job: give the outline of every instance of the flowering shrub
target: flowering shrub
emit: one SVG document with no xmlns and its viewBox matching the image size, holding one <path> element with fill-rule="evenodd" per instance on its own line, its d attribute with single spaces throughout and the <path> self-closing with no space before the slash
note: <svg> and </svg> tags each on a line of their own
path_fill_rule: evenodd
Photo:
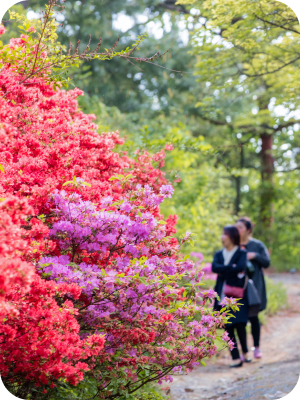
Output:
<svg viewBox="0 0 300 400">
<path fill-rule="evenodd" d="M 98 201 L 104 195 L 113 195 L 117 198 L 122 191 L 122 188 L 108 181 L 110 177 L 130 169 L 134 176 L 131 183 L 149 183 L 157 189 L 165 182 L 164 173 L 152 166 L 152 161 L 161 161 L 165 154 L 151 156 L 147 153 L 141 154 L 134 160 L 130 160 L 126 155 L 115 152 L 114 148 L 125 141 L 119 137 L 118 132 L 98 134 L 97 127 L 93 122 L 95 116 L 82 113 L 75 98 L 84 94 L 78 89 L 67 91 L 56 89 L 49 82 L 48 75 L 44 70 L 39 75 L 28 78 L 23 82 L 25 72 L 21 66 L 28 67 L 26 59 L 35 43 L 28 32 L 17 39 L 11 39 L 8 45 L 0 47 L 0 145 L 1 163 L 5 171 L 0 183 L 0 196 L 4 197 L 7 193 L 29 197 L 29 204 L 33 206 L 35 215 L 44 214 L 48 196 L 56 189 L 61 189 L 64 183 L 76 177 L 81 178 L 93 186 L 86 186 L 83 196 L 93 201 Z M 66 186 L 65 191 L 73 191 L 72 186 Z M 18 62 L 13 62 L 18 54 Z M 38 54 L 38 61 L 43 57 Z"/>
<path fill-rule="evenodd" d="M 5 171 L 1 181 L 0 192 L 2 196 L 7 193 L 29 196 L 29 202 L 34 208 L 35 215 L 44 213 L 48 196 L 57 188 L 61 189 L 64 183 L 76 176 L 90 183 L 93 189 L 87 186 L 83 195 L 97 202 L 103 194 L 118 196 L 123 189 L 107 181 L 113 175 L 122 173 L 126 169 L 132 168 L 135 176 L 134 180 L 156 184 L 164 182 L 163 175 L 160 170 L 156 170 L 151 166 L 152 157 L 146 154 L 138 157 L 137 161 L 130 160 L 126 155 L 122 156 L 112 150 L 116 145 L 124 143 L 117 133 L 98 134 L 95 126 L 92 122 L 93 116 L 83 114 L 78 108 L 76 96 L 84 94 L 78 89 L 67 92 L 59 90 L 56 92 L 44 82 L 30 86 L 18 85 L 18 75 L 8 69 L 0 74 L 0 96 L 6 92 L 8 86 L 14 90 L 4 98 L 0 98 L 0 139 L 1 163 Z M 67 191 L 72 191 L 71 187 L 66 187 Z"/>
<path fill-rule="evenodd" d="M 54 90 L 46 72 L 26 78 L 25 86 L 21 59 L 28 57 L 29 35 L 35 32 L 31 29 L 19 39 L 12 39 L 9 45 L 0 49 L 0 57 L 5 61 L 0 66 L 0 151 L 1 157 L 0 196 L 6 199 L 2 204 L 2 259 L 0 278 L 2 324 L 0 350 L 2 357 L 0 369 L 8 385 L 18 382 L 18 395 L 30 393 L 30 383 L 41 385 L 44 390 L 56 391 L 48 385 L 59 385 L 66 381 L 76 385 L 83 377 L 83 371 L 97 381 L 99 395 L 103 398 L 116 398 L 126 393 L 132 393 L 148 382 L 168 380 L 173 373 L 191 371 L 203 358 L 215 355 L 217 330 L 226 320 L 228 312 L 214 313 L 204 305 L 217 295 L 209 290 L 201 294 L 200 305 L 196 305 L 198 297 L 197 293 L 202 274 L 194 270 L 190 260 L 179 255 L 179 243 L 172 235 L 175 231 L 176 216 L 163 221 L 158 207 L 164 199 L 172 196 L 173 189 L 159 169 L 153 167 L 153 161 L 163 165 L 164 150 L 152 156 L 147 153 L 139 154 L 136 160 L 129 159 L 126 154 L 116 152 L 115 147 L 123 143 L 116 132 L 98 134 L 91 115 L 85 115 L 79 110 L 76 97 L 83 94 L 77 89 L 66 92 L 60 89 Z M 7 61 L 15 51 L 20 61 L 18 66 Z M 187 233 L 180 243 L 190 240 L 191 234 Z M 44 60 L 47 55 L 42 53 L 38 55 Z"/>
<path fill-rule="evenodd" d="M 119 201 L 112 203 L 111 197 L 103 197 L 98 205 L 83 200 L 79 194 L 68 195 L 65 191 L 55 193 L 52 197 L 53 211 L 57 217 L 50 231 L 51 238 L 58 241 L 61 256 L 45 256 L 40 260 L 38 269 L 42 272 L 42 277 L 52 279 L 59 283 L 70 282 L 78 284 L 82 289 L 81 303 L 77 303 L 81 317 L 82 332 L 88 334 L 92 332 L 106 333 L 105 352 L 99 357 L 92 360 L 93 371 L 101 385 L 112 397 L 120 395 L 120 389 L 126 387 L 129 391 L 133 391 L 144 383 L 154 380 L 171 379 L 168 375 L 175 372 L 188 371 L 197 365 L 205 357 L 210 357 L 216 353 L 217 348 L 214 342 L 217 335 L 217 328 L 221 327 L 227 315 L 213 314 L 205 306 L 206 300 L 215 298 L 216 292 L 208 291 L 201 294 L 201 306 L 195 306 L 197 288 L 200 284 L 202 274 L 193 272 L 193 263 L 188 259 L 182 259 L 176 255 L 178 248 L 166 235 L 165 225 L 153 216 L 153 210 L 167 197 L 171 196 L 173 189 L 171 185 L 162 186 L 158 195 L 148 186 L 137 185 L 137 189 L 123 194 Z M 189 300 L 182 297 L 183 288 L 179 288 L 179 283 L 188 277 L 190 295 Z M 196 313 L 199 318 L 195 320 Z"/>
<path fill-rule="evenodd" d="M 39 385 L 44 385 L 63 378 L 74 384 L 83 379 L 83 372 L 88 370 L 88 365 L 83 360 L 100 353 L 103 347 L 104 340 L 103 336 L 93 335 L 82 341 L 78 335 L 79 325 L 75 317 L 78 311 L 70 300 L 64 299 L 66 295 L 75 299 L 79 297 L 81 290 L 76 284 L 59 284 L 44 281 L 36 274 L 34 266 L 22 260 L 20 256 L 29 249 L 29 242 L 22 237 L 21 223 L 26 223 L 25 218 L 31 210 L 25 199 L 10 197 L 0 203 L 0 260 L 1 264 L 0 285 L 0 316 L 1 320 L 0 331 L 0 369 L 2 377 L 8 382 L 25 380 L 32 381 Z M 57 303 L 54 297 L 61 298 L 61 305 Z"/>
</svg>

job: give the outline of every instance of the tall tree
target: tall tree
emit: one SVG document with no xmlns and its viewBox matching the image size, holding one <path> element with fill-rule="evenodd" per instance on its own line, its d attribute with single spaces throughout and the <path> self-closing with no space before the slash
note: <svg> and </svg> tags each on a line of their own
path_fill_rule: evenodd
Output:
<svg viewBox="0 0 300 400">
<path fill-rule="evenodd" d="M 300 103 L 300 91 L 295 85 L 299 78 L 300 54 L 299 50 L 300 32 L 298 21 L 292 10 L 280 2 L 264 0 L 217 0 L 213 2 L 196 0 L 180 0 L 179 3 L 185 5 L 191 4 L 197 11 L 195 17 L 198 23 L 193 35 L 194 53 L 198 58 L 196 67 L 200 76 L 199 81 L 206 82 L 207 89 L 205 94 L 202 93 L 198 104 L 202 117 L 214 124 L 225 127 L 243 144 L 252 143 L 259 154 L 259 167 L 261 175 L 260 200 L 260 226 L 266 234 L 266 238 L 270 241 L 273 217 L 273 205 L 275 194 L 273 173 L 286 168 L 291 169 L 295 160 L 288 155 L 273 153 L 274 139 L 282 143 L 286 136 L 286 129 L 294 130 L 295 138 L 299 129 L 299 117 L 293 111 Z M 285 116 L 279 116 L 273 108 L 277 105 L 285 106 Z M 240 157 L 240 167 L 245 167 L 243 157 Z M 255 163 L 245 166 L 256 168 Z M 238 106 L 243 105 L 242 109 Z"/>
</svg>

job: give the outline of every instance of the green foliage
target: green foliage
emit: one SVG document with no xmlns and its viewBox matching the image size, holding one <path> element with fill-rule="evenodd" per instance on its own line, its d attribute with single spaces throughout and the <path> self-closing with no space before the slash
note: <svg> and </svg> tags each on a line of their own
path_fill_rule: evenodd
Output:
<svg viewBox="0 0 300 400">
<path fill-rule="evenodd" d="M 2 21 L 2 25 L 6 25 L 6 31 L 5 33 L 1 35 L 1 42 L 4 43 L 8 43 L 9 39 L 19 37 L 21 32 L 20 33 L 19 23 L 15 20 L 10 20 L 10 12 L 12 11 L 18 14 L 22 15 L 26 15 L 23 4 L 21 3 L 17 3 L 19 4 L 16 4 L 7 11 L 3 17 Z"/>
<path fill-rule="evenodd" d="M 193 53 L 195 57 L 199 84 L 206 85 L 196 105 L 202 118 L 221 128 L 211 139 L 210 144 L 218 143 L 222 137 L 231 147 L 220 156 L 230 175 L 234 178 L 234 171 L 241 170 L 241 175 L 235 177 L 236 191 L 236 213 L 249 214 L 254 218 L 258 226 L 259 237 L 274 249 L 276 264 L 281 256 L 278 246 L 279 237 L 273 239 L 281 230 L 287 220 L 280 209 L 280 202 L 278 181 L 283 181 L 282 187 L 289 178 L 281 175 L 295 169 L 299 169 L 299 115 L 294 112 L 300 101 L 300 91 L 294 84 L 299 78 L 299 54 L 300 30 L 298 21 L 293 11 L 285 5 L 277 1 L 259 0 L 227 0 L 205 1 L 181 0 L 177 3 L 191 6 L 200 18 L 193 32 Z M 280 238 L 281 244 L 288 252 L 295 253 L 285 235 Z M 292 199 L 293 214 L 297 209 L 297 200 Z M 294 243 L 296 239 L 289 225 L 290 237 Z M 294 257 L 283 254 L 284 259 L 289 258 L 291 263 Z M 275 109 L 278 104 L 282 109 Z"/>
<path fill-rule="evenodd" d="M 165 400 L 165 397 L 157 392 L 153 391 L 154 392 L 145 392 L 145 391 L 143 392 L 139 394 L 139 393 L 133 396 L 133 399 L 136 400 Z"/>
<path fill-rule="evenodd" d="M 220 238 L 223 227 L 234 222 L 232 206 L 233 193 L 230 187 L 230 183 L 226 176 L 222 167 L 217 169 L 213 168 L 210 162 L 201 161 L 201 157 L 197 154 L 176 149 L 168 156 L 166 163 L 166 167 L 170 169 L 180 170 L 181 182 L 175 185 L 175 192 L 172 198 L 165 202 L 162 208 L 162 212 L 166 215 L 174 214 L 178 214 L 178 235 L 183 235 L 186 230 L 190 231 L 196 234 L 195 242 L 197 251 L 201 251 L 205 257 L 205 261 L 211 261 L 213 255 L 216 250 L 220 249 L 221 245 Z M 188 253 L 194 250 L 188 243 L 183 249 Z"/>
<path fill-rule="evenodd" d="M 161 388 L 157 385 L 151 384 L 149 384 L 144 386 L 144 387 L 133 394 L 133 400 L 166 400 L 166 396 L 162 393 Z"/>
<path fill-rule="evenodd" d="M 264 96 L 268 99 L 275 97 L 279 104 L 299 104 L 299 91 L 294 88 L 294 79 L 299 77 L 299 54 L 300 32 L 298 20 L 294 12 L 284 4 L 274 0 L 221 0 L 209 1 L 181 0 L 177 3 L 190 4 L 201 12 L 201 17 L 205 19 L 194 31 L 194 42 L 198 58 L 197 67 L 201 74 L 200 80 L 204 82 L 210 81 L 210 91 L 217 89 L 222 93 L 228 93 L 229 89 L 243 93 L 245 97 L 251 98 L 251 92 L 254 88 L 260 96 Z M 254 118 L 264 120 L 269 117 L 268 111 L 262 109 Z"/>
<path fill-rule="evenodd" d="M 273 232 L 272 231 L 273 244 L 271 254 L 271 265 L 277 271 L 287 271 L 293 268 L 300 270 L 300 251 L 299 247 L 300 223 L 300 204 L 299 200 L 300 196 L 299 189 L 299 170 L 289 173 L 275 174 L 274 183 L 276 189 L 274 207 L 274 212 L 275 218 Z M 251 171 L 245 181 L 249 186 L 249 190 L 244 197 L 244 208 L 256 222 L 259 217 L 259 209 L 256 207 L 259 200 L 259 195 L 260 175 L 258 171 Z M 254 228 L 254 237 L 260 237 L 259 227 Z"/>
<path fill-rule="evenodd" d="M 42 400 L 87 400 L 98 399 L 100 398 L 97 389 L 98 385 L 97 380 L 89 376 L 85 376 L 85 379 L 76 386 L 76 387 L 72 385 L 62 382 L 61 381 L 57 388 L 50 389 L 44 394 L 38 394 Z M 131 394 L 127 394 L 122 397 L 117 397 L 121 400 L 166 400 L 165 396 L 157 385 L 151 384 L 146 384 L 142 388 Z"/>
<path fill-rule="evenodd" d="M 78 188 L 82 186 L 87 186 L 91 187 L 91 184 L 88 183 L 81 180 L 79 180 L 74 176 L 72 181 L 66 181 L 62 186 L 70 185 L 75 188 Z"/>
<path fill-rule="evenodd" d="M 286 288 L 280 283 L 274 283 L 269 277 L 265 277 L 267 293 L 267 308 L 259 314 L 260 321 L 263 323 L 266 323 L 268 317 L 275 315 L 278 312 L 288 307 L 287 292 Z"/>
<path fill-rule="evenodd" d="M 92 378 L 86 375 L 83 381 L 79 382 L 77 386 L 74 386 L 67 383 L 62 382 L 56 387 L 58 388 L 50 389 L 48 393 L 44 395 L 44 398 L 44 400 L 87 400 L 91 399 L 96 398 L 97 392 L 97 380 Z M 43 395 L 39 394 L 42 397 Z"/>
</svg>

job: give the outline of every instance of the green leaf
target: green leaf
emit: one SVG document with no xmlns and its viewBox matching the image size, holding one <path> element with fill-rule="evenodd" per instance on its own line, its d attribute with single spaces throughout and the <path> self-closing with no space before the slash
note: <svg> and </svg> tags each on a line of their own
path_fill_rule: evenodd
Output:
<svg viewBox="0 0 300 400">
<path fill-rule="evenodd" d="M 73 181 L 69 181 L 65 182 L 62 186 L 65 186 L 69 184 L 73 184 Z"/>
</svg>

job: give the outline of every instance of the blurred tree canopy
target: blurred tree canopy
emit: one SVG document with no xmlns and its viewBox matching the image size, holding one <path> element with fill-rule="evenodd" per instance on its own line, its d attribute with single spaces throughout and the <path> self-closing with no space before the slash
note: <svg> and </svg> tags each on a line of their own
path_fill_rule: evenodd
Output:
<svg viewBox="0 0 300 400">
<path fill-rule="evenodd" d="M 271 0 L 179 0 L 102 0 L 66 0 L 57 14 L 57 20 L 63 24 L 58 28 L 59 41 L 66 46 L 81 41 L 81 47 L 86 44 L 91 33 L 91 46 L 95 45 L 101 36 L 103 49 L 111 47 L 119 37 L 117 49 L 129 46 L 140 34 L 149 33 L 137 53 L 139 57 L 149 57 L 159 52 L 164 55 L 157 61 L 145 64 L 116 59 L 101 63 L 84 61 L 79 69 L 69 70 L 73 83 L 87 93 L 80 101 L 85 112 L 96 113 L 100 131 L 119 130 L 127 139 L 124 149 L 134 156 L 136 150 L 158 151 L 171 142 L 176 149 L 167 153 L 164 169 L 172 180 L 178 173 L 182 181 L 175 183 L 175 195 L 163 209 L 165 215 L 178 214 L 178 236 L 188 230 L 196 233 L 195 250 L 203 252 L 209 262 L 213 252 L 220 247 L 219 236 L 224 225 L 235 221 L 238 216 L 248 214 L 257 224 L 255 236 L 266 241 L 272 252 L 273 265 L 283 268 L 299 267 L 300 199 L 299 183 L 300 155 L 300 114 L 297 110 L 299 101 L 300 26 L 294 13 L 284 4 Z M 23 3 L 30 18 L 38 17 L 46 0 L 31 0 Z M 8 23 L 7 39 L 15 34 L 15 24 Z"/>
<path fill-rule="evenodd" d="M 241 144 L 245 144 L 254 139 L 260 145 L 258 161 L 261 177 L 260 200 L 260 225 L 263 230 L 272 229 L 274 193 L 273 172 L 293 169 L 294 159 L 279 151 L 274 156 L 273 147 L 274 138 L 281 144 L 285 143 L 288 136 L 292 147 L 298 147 L 298 140 L 292 143 L 290 136 L 286 134 L 287 128 L 298 132 L 300 120 L 293 111 L 299 104 L 300 92 L 294 84 L 299 78 L 300 55 L 299 51 L 300 37 L 300 27 L 294 13 L 283 4 L 274 1 L 258 0 L 237 0 L 195 1 L 179 0 L 184 4 L 191 4 L 196 8 L 199 21 L 193 33 L 193 51 L 197 58 L 196 67 L 201 75 L 198 80 L 206 83 L 207 91 L 197 105 L 201 110 L 202 117 L 216 124 L 225 126 L 237 136 Z M 242 151 L 238 167 L 257 168 L 251 161 L 246 166 Z M 278 116 L 274 109 L 278 104 L 286 108 L 284 116 Z M 242 104 L 242 108 L 233 106 Z"/>
<path fill-rule="evenodd" d="M 294 12 L 285 5 L 276 1 L 258 0 L 217 0 L 213 1 L 181 0 L 177 3 L 192 6 L 197 23 L 192 34 L 193 53 L 197 59 L 195 66 L 199 75 L 198 81 L 206 84 L 206 89 L 197 104 L 203 119 L 219 126 L 224 126 L 224 137 L 230 138 L 230 133 L 240 145 L 240 153 L 233 157 L 231 152 L 224 154 L 224 162 L 230 167 L 245 172 L 252 189 L 244 198 L 253 215 L 256 209 L 256 217 L 260 234 L 269 245 L 273 244 L 279 254 L 278 246 L 284 240 L 283 227 L 287 221 L 279 207 L 284 196 L 280 187 L 288 188 L 292 174 L 297 180 L 299 167 L 299 133 L 300 113 L 296 111 L 299 106 L 300 94 L 299 87 L 296 83 L 299 79 L 300 54 L 299 50 L 300 38 L 300 27 Z M 240 212 L 239 201 L 239 193 L 241 189 L 241 179 L 238 175 L 236 180 L 237 192 L 236 212 Z M 289 254 L 299 252 L 294 238 L 292 247 L 286 249 Z M 297 192 L 289 192 L 294 201 L 294 206 L 299 211 Z M 254 185 L 255 180 L 260 180 L 259 185 Z M 248 169 L 255 170 L 251 174 Z"/>
</svg>

